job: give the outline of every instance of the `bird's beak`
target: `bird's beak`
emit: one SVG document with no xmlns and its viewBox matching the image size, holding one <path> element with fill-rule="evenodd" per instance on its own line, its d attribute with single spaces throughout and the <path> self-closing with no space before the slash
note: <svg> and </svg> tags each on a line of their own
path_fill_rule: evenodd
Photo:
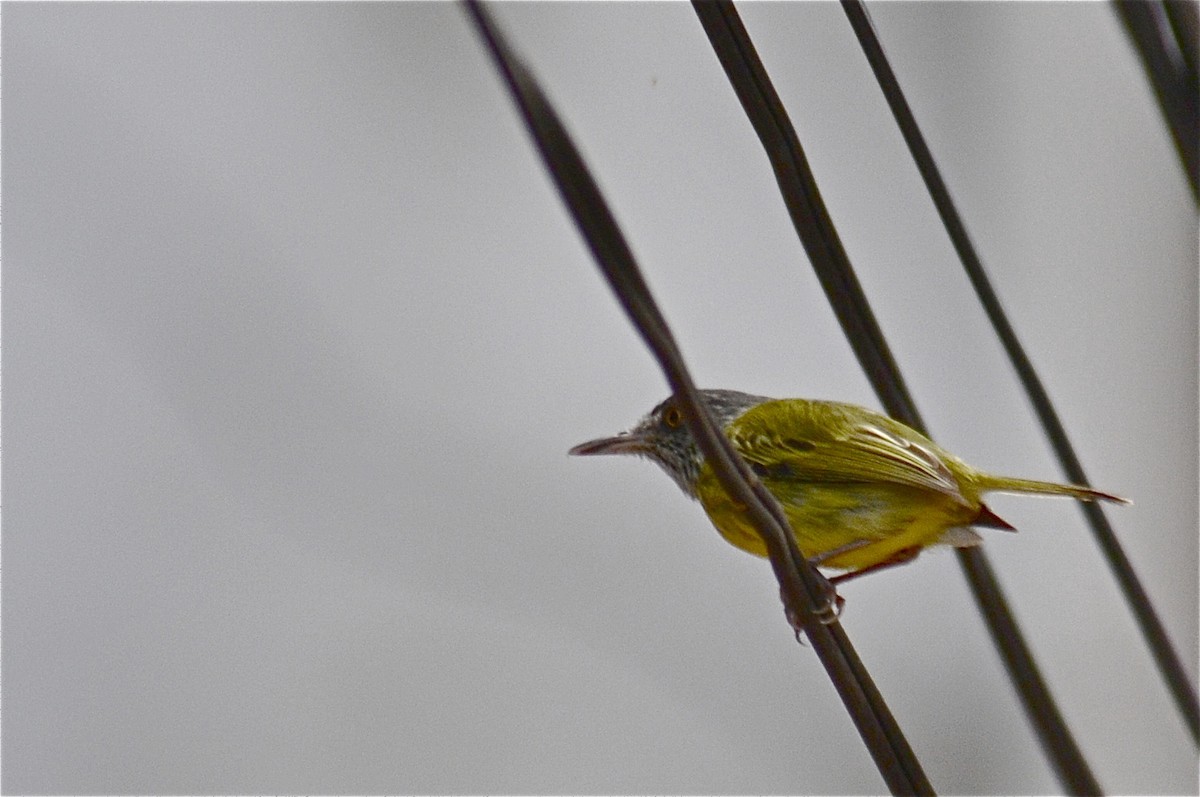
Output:
<svg viewBox="0 0 1200 797">
<path fill-rule="evenodd" d="M 635 432 L 624 432 L 616 436 L 589 441 L 578 445 L 570 449 L 568 453 L 573 455 L 637 454 L 647 451 L 647 444 L 644 438 Z"/>
</svg>

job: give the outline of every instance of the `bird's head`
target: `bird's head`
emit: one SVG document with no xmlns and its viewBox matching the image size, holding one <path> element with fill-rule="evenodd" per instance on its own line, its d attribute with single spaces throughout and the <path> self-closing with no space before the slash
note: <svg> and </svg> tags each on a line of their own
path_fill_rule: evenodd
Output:
<svg viewBox="0 0 1200 797">
<path fill-rule="evenodd" d="M 686 494 L 696 498 L 696 485 L 704 458 L 688 428 L 676 399 L 674 395 L 658 405 L 632 428 L 615 436 L 593 440 L 576 446 L 568 452 L 573 455 L 630 454 L 651 459 L 666 471 Z M 730 390 L 704 390 L 700 392 L 705 404 L 722 430 L 749 409 L 771 399 Z"/>
</svg>

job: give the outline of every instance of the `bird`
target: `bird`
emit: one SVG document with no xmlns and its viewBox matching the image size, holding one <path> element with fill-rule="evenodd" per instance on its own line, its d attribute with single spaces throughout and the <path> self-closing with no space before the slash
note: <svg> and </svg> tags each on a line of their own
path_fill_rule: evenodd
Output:
<svg viewBox="0 0 1200 797">
<path fill-rule="evenodd" d="M 1084 486 L 993 475 L 971 466 L 917 431 L 886 415 L 849 403 L 799 398 L 777 399 L 730 390 L 700 390 L 701 399 L 734 448 L 783 508 L 799 551 L 814 566 L 843 572 L 829 579 L 834 584 L 908 562 L 929 546 L 973 547 L 983 542 L 972 526 L 1016 531 L 982 502 L 984 493 L 997 492 L 1066 496 L 1085 501 L 1130 503 L 1127 499 Z M 733 546 L 760 557 L 767 556 L 767 547 L 746 513 L 746 506 L 728 496 L 688 429 L 678 395 L 661 402 L 628 431 L 571 447 L 570 455 L 635 455 L 657 463 L 687 496 L 698 501 L 721 536 Z"/>
</svg>

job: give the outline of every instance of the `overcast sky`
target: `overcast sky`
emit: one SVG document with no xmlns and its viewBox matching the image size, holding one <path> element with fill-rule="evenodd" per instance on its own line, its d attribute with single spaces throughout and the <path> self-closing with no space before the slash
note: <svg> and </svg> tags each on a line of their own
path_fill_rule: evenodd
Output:
<svg viewBox="0 0 1200 797">
<path fill-rule="evenodd" d="M 637 460 L 567 458 L 572 444 L 624 428 L 665 396 L 665 382 L 596 272 L 462 10 L 455 4 L 10 4 L 3 9 L 4 292 L 3 789 L 6 793 L 618 792 L 875 793 L 885 788 L 813 653 L 792 641 L 768 564 L 729 547 L 661 472 Z M 1108 513 L 1194 677 L 1197 642 L 1197 212 L 1140 67 L 1108 4 L 888 4 L 871 6 L 877 28 L 1001 295 L 1097 486 L 1136 500 Z M 557 103 L 606 192 L 701 385 L 877 404 L 831 314 L 786 216 L 765 158 L 688 4 L 505 4 L 494 12 Z M 805 145 L 843 240 L 935 438 L 976 465 L 1036 479 L 1061 476 L 954 257 L 837 3 L 738 6 Z M 985 532 L 986 548 L 1062 708 L 1104 787 L 1112 793 L 1196 793 L 1196 754 L 1077 509 L 1068 501 L 1000 496 L 990 503 L 1022 533 Z M 939 792 L 1045 793 L 1061 790 L 1027 726 L 952 555 L 931 551 L 911 565 L 845 586 L 845 625 Z"/>
</svg>

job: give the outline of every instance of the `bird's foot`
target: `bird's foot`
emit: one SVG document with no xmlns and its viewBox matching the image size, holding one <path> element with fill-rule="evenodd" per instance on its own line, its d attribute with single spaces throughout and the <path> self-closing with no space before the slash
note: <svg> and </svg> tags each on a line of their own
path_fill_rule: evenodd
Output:
<svg viewBox="0 0 1200 797">
<path fill-rule="evenodd" d="M 840 596 L 831 582 L 818 574 L 821 579 L 824 593 L 819 604 L 812 613 L 812 618 L 822 625 L 831 625 L 839 620 L 845 605 L 845 599 Z M 803 614 L 789 602 L 785 593 L 781 588 L 781 599 L 784 604 L 786 617 L 795 634 L 797 640 L 800 644 L 804 644 L 803 638 L 806 633 L 806 623 Z"/>
</svg>

